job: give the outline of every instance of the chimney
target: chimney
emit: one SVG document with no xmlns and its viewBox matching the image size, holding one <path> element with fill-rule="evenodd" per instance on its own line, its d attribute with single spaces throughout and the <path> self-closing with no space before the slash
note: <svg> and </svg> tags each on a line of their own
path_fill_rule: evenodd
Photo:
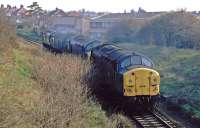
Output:
<svg viewBox="0 0 200 128">
<path fill-rule="evenodd" d="M 25 6 L 22 5 L 20 5 L 20 9 L 21 9 Z"/>
<path fill-rule="evenodd" d="M 1 5 L 1 9 L 4 9 L 4 5 L 2 3 Z"/>
<path fill-rule="evenodd" d="M 7 9 L 11 9 L 11 7 L 8 3 L 7 8 Z"/>
</svg>

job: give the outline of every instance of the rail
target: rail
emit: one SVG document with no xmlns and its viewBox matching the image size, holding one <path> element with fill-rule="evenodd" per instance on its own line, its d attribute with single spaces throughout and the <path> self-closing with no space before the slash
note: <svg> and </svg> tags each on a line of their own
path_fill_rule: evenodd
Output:
<svg viewBox="0 0 200 128">
<path fill-rule="evenodd" d="M 174 122 L 168 117 L 157 110 L 152 110 L 154 111 L 148 111 L 136 114 L 134 114 L 133 118 L 140 127 L 145 128 L 183 128 L 180 126 L 175 122 Z"/>
<path fill-rule="evenodd" d="M 28 38 L 23 37 L 19 36 L 22 38 L 23 38 L 23 40 L 30 44 L 35 44 L 33 45 L 41 46 L 42 45 L 40 41 L 32 40 Z"/>
</svg>

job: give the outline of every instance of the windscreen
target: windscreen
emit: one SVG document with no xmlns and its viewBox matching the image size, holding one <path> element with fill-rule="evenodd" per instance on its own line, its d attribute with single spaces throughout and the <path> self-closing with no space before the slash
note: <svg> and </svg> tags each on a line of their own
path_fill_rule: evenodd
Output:
<svg viewBox="0 0 200 128">
<path fill-rule="evenodd" d="M 137 55 L 133 56 L 130 56 L 124 59 L 120 62 L 120 69 L 125 69 L 131 66 L 137 65 L 141 65 L 149 67 L 153 67 L 153 65 L 151 61 L 144 57 Z"/>
</svg>

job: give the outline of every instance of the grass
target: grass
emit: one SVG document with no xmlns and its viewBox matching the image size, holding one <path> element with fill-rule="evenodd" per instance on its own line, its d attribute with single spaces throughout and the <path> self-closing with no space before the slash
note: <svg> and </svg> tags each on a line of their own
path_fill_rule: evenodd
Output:
<svg viewBox="0 0 200 128">
<path fill-rule="evenodd" d="M 31 111 L 32 108 L 34 103 L 39 99 L 38 95 L 39 97 L 40 92 L 36 86 L 35 87 L 36 83 L 31 79 L 31 62 L 29 57 L 31 56 L 30 53 L 23 51 L 23 49 L 27 49 L 27 47 L 23 45 L 18 49 L 14 49 L 11 51 L 6 52 L 2 53 L 1 59 L 4 63 L 0 65 L 0 97 L 0 126 L 5 127 L 29 127 L 30 123 L 26 122 L 26 118 L 25 113 L 29 111 Z"/>
<path fill-rule="evenodd" d="M 139 45 L 131 43 L 124 43 L 122 44 L 118 44 L 121 46 L 144 54 L 151 58 L 155 63 L 157 67 L 154 67 L 158 70 L 161 75 L 161 94 L 167 96 L 172 97 L 172 99 L 176 102 L 179 100 L 184 100 L 187 102 L 181 105 L 182 108 L 193 113 L 199 117 L 200 110 L 199 108 L 200 98 L 199 100 L 200 92 L 200 83 L 199 85 L 200 77 L 200 52 L 197 50 L 182 49 L 178 49 L 170 47 L 169 48 L 156 46 L 151 46 Z"/>
</svg>

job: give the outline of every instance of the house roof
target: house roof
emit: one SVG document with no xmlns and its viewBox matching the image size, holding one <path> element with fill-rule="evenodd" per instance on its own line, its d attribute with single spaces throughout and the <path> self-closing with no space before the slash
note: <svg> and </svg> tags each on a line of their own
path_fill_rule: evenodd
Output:
<svg viewBox="0 0 200 128">
<path fill-rule="evenodd" d="M 164 13 L 165 12 L 147 12 L 143 13 L 106 13 L 96 17 L 91 18 L 91 20 L 96 20 L 94 21 L 99 20 L 112 20 L 110 21 L 114 20 L 117 21 L 123 19 L 141 19 L 153 17 L 153 16 Z"/>
<path fill-rule="evenodd" d="M 20 8 L 15 11 L 15 14 L 20 15 L 25 15 L 27 11 L 22 5 Z"/>
<path fill-rule="evenodd" d="M 67 16 L 78 17 L 82 16 L 81 15 L 81 13 L 77 11 L 71 11 L 67 13 Z"/>
<path fill-rule="evenodd" d="M 62 9 L 56 8 L 56 9 L 50 12 L 49 15 L 52 16 L 66 16 L 66 14 Z"/>
</svg>

